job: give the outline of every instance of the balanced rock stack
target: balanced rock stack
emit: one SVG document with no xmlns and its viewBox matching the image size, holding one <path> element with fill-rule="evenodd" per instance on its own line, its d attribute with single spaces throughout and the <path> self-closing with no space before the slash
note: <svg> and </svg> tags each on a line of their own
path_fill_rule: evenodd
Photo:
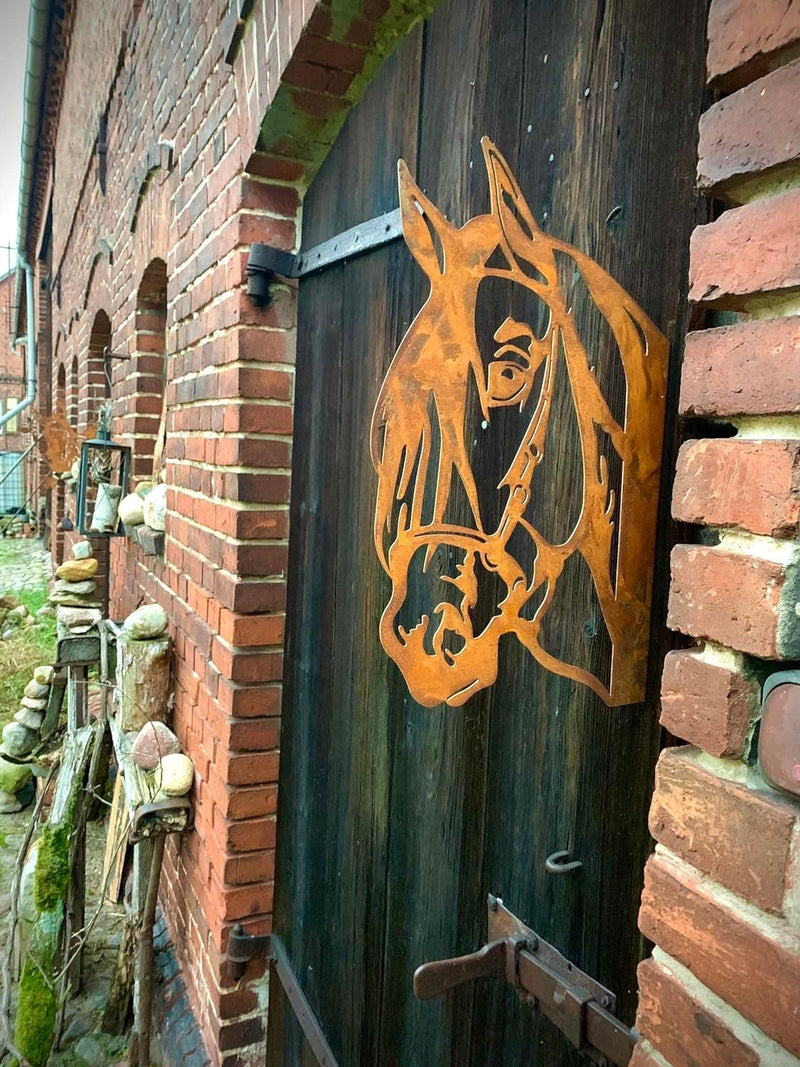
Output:
<svg viewBox="0 0 800 1067">
<path fill-rule="evenodd" d="M 73 547 L 73 558 L 62 563 L 57 569 L 54 589 L 49 598 L 50 603 L 58 607 L 100 608 L 100 601 L 95 598 L 96 584 L 94 580 L 98 567 L 98 561 L 93 556 L 90 541 L 79 541 Z"/>
<path fill-rule="evenodd" d="M 32 775 L 29 766 L 11 761 L 25 759 L 38 745 L 48 703 L 54 671 L 52 666 L 40 666 L 34 669 L 32 680 L 25 687 L 19 711 L 14 715 L 14 719 L 3 728 L 0 749 L 0 814 L 18 811 L 33 798 L 33 791 L 30 787 Z"/>
</svg>

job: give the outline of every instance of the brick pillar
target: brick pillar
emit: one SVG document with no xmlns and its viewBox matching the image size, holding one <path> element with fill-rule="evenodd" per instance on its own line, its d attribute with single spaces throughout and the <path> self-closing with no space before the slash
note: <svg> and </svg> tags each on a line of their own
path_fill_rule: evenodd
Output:
<svg viewBox="0 0 800 1067">
<path fill-rule="evenodd" d="M 697 544 L 678 545 L 673 553 L 668 625 L 692 639 L 692 647 L 668 655 L 662 682 L 662 724 L 690 746 L 665 750 L 660 759 L 649 825 L 658 845 L 647 867 L 639 927 L 656 945 L 652 958 L 641 964 L 638 1028 L 643 1036 L 632 1063 L 748 1067 L 795 1063 L 800 1055 L 800 923 L 796 888 L 800 874 L 800 805 L 769 789 L 755 766 L 761 680 L 784 662 L 800 659 L 800 418 L 800 187 L 800 59 L 800 1 L 712 0 L 709 18 L 708 77 L 719 98 L 701 118 L 698 184 L 722 204 L 717 220 L 696 229 L 691 241 L 690 300 L 707 310 L 706 328 L 687 337 L 680 406 L 683 416 L 703 420 L 704 437 L 687 441 L 679 454 L 673 500 L 674 518 L 700 528 Z"/>
</svg>

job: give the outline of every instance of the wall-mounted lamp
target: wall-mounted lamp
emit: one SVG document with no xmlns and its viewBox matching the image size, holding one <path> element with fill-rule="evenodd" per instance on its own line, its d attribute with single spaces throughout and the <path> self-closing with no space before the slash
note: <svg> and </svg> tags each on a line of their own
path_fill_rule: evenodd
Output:
<svg viewBox="0 0 800 1067">
<path fill-rule="evenodd" d="M 81 450 L 76 511 L 76 524 L 81 534 L 106 537 L 124 535 L 124 529 L 119 520 L 118 510 L 121 500 L 127 493 L 131 449 L 113 442 L 107 428 L 105 408 L 101 413 L 96 439 L 83 441 Z"/>
<path fill-rule="evenodd" d="M 800 797 L 800 670 L 790 670 L 772 674 L 765 682 L 762 695 L 762 711 L 758 745 L 758 760 L 763 777 L 775 788 L 794 797 Z"/>
</svg>

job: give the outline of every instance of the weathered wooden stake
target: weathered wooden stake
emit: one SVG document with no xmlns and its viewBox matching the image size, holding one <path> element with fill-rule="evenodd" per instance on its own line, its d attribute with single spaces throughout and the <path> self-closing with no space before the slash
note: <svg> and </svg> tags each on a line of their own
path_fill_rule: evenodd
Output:
<svg viewBox="0 0 800 1067">
<path fill-rule="evenodd" d="M 138 1067 L 150 1067 L 150 1046 L 152 1011 L 153 961 L 153 929 L 166 835 L 159 835 L 154 838 L 151 865 L 144 910 L 142 917 L 139 935 L 138 986 L 137 994 L 138 1048 Z"/>
<path fill-rule="evenodd" d="M 132 640 L 122 632 L 117 640 L 118 664 L 117 672 L 119 699 L 119 720 L 121 729 L 126 732 L 140 729 L 147 722 L 153 720 L 166 721 L 170 688 L 170 663 L 171 639 L 167 636 L 151 640 Z"/>
</svg>

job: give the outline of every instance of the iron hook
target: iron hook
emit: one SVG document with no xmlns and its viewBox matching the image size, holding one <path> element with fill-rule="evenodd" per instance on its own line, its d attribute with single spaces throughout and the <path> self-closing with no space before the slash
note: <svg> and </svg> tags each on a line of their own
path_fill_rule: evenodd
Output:
<svg viewBox="0 0 800 1067">
<path fill-rule="evenodd" d="M 553 874 L 562 875 L 578 869 L 582 867 L 582 862 L 578 860 L 572 860 L 569 851 L 563 850 L 552 853 L 545 861 L 545 866 L 548 873 Z"/>
</svg>

